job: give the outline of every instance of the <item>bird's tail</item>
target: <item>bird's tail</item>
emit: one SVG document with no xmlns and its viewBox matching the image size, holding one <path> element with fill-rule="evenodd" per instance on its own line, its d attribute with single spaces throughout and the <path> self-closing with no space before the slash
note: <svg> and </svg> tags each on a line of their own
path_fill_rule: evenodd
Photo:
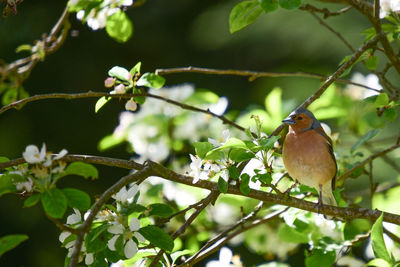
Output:
<svg viewBox="0 0 400 267">
<path fill-rule="evenodd" d="M 322 200 L 323 204 L 334 206 L 337 206 L 337 203 L 335 198 L 332 192 L 332 188 L 330 183 L 326 183 L 323 187 L 322 185 Z"/>
</svg>

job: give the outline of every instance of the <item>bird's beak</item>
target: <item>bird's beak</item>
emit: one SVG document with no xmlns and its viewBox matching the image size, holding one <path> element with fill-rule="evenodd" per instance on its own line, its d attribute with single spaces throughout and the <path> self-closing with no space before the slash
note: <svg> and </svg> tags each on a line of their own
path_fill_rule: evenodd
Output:
<svg viewBox="0 0 400 267">
<path fill-rule="evenodd" d="M 287 118 L 282 121 L 284 124 L 291 125 L 295 124 L 295 121 L 290 117 Z"/>
</svg>

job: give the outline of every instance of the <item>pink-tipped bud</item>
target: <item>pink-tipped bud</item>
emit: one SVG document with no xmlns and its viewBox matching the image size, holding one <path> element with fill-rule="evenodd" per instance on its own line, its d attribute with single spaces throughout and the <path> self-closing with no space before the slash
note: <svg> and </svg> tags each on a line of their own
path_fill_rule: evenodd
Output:
<svg viewBox="0 0 400 267">
<path fill-rule="evenodd" d="M 125 107 L 125 109 L 131 111 L 135 111 L 137 109 L 137 105 L 135 101 L 131 98 L 130 100 L 126 102 Z"/>
<path fill-rule="evenodd" d="M 129 81 L 132 79 L 132 74 L 129 72 L 126 76 L 126 80 Z"/>
<path fill-rule="evenodd" d="M 117 94 L 124 94 L 126 92 L 124 84 L 120 84 L 114 87 L 115 94 L 116 93 Z"/>
<path fill-rule="evenodd" d="M 109 77 L 104 81 L 104 84 L 107 89 L 108 88 L 112 87 L 113 86 L 115 82 L 115 78 Z"/>
</svg>

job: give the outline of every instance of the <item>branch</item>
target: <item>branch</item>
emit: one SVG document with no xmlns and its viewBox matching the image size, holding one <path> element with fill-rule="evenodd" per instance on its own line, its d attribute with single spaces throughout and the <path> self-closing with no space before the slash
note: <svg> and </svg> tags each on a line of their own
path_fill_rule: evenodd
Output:
<svg viewBox="0 0 400 267">
<path fill-rule="evenodd" d="M 88 216 L 81 226 L 77 229 L 79 232 L 76 239 L 73 252 L 71 256 L 69 267 L 74 267 L 77 265 L 83 241 L 85 234 L 89 231 L 93 221 L 98 213 L 106 202 L 124 186 L 130 183 L 135 182 L 139 184 L 145 179 L 150 176 L 154 174 L 149 166 L 144 166 L 143 169 L 121 178 L 118 182 L 113 185 L 103 193 L 101 197 L 97 200 L 90 212 Z"/>
<path fill-rule="evenodd" d="M 266 202 L 288 206 L 312 212 L 349 220 L 358 218 L 362 218 L 374 221 L 381 215 L 381 211 L 362 208 L 344 208 L 325 205 L 320 209 L 312 202 L 288 196 L 284 197 L 271 193 L 251 189 L 248 195 L 244 195 L 236 185 L 229 185 L 227 193 L 229 194 L 242 196 Z M 148 165 L 134 174 L 143 172 L 145 168 L 150 169 L 152 176 L 157 176 L 170 181 L 188 185 L 194 187 L 206 189 L 212 191 L 216 190 L 218 187 L 217 183 L 206 180 L 200 180 L 195 184 L 193 184 L 193 177 L 179 174 L 155 162 L 147 161 Z M 383 221 L 400 225 L 400 215 L 385 212 Z M 117 167 L 132 169 L 136 166 L 144 166 L 138 163 L 134 164 L 129 160 L 124 161 L 119 159 L 115 161 L 119 163 Z M 372 156 L 364 161 L 365 164 L 381 155 L 392 151 L 400 146 L 400 143 L 390 148 L 377 154 Z M 74 161 L 74 159 L 85 162 L 85 157 L 90 161 L 93 157 L 89 156 L 75 155 L 69 155 L 69 160 Z M 106 158 L 96 157 L 98 164 L 113 166 L 112 162 L 108 162 Z M 23 159 L 17 159 L 12 162 L 18 162 L 23 161 Z M 0 169 L 4 167 L 4 163 L 0 163 Z M 11 167 L 9 164 L 5 167 Z M 341 176 L 347 175 L 347 172 Z"/>
<path fill-rule="evenodd" d="M 5 106 L 0 109 L 0 115 L 6 111 L 12 109 L 17 109 L 21 108 L 25 104 L 39 100 L 50 99 L 68 99 L 95 98 L 104 96 L 114 98 L 125 99 L 129 99 L 136 96 L 141 96 L 148 97 L 160 100 L 182 108 L 183 109 L 202 113 L 207 114 L 219 119 L 225 124 L 231 125 L 239 130 L 244 132 L 245 128 L 226 118 L 225 116 L 214 113 L 208 109 L 204 109 L 193 106 L 186 104 L 170 99 L 161 96 L 148 93 L 136 94 L 112 94 L 104 92 L 96 92 L 90 91 L 86 93 L 66 94 L 68 93 L 56 93 L 37 95 L 16 101 L 10 104 Z"/>
<path fill-rule="evenodd" d="M 354 53 L 353 54 L 350 59 L 343 64 L 330 76 L 327 79 L 317 91 L 301 104 L 298 108 L 302 107 L 305 108 L 309 106 L 313 102 L 320 97 L 331 84 L 336 80 L 349 68 L 354 64 L 365 51 L 372 47 L 376 45 L 376 44 L 384 35 L 384 33 L 378 33 L 374 38 L 367 42 Z M 285 125 L 286 124 L 282 124 L 272 132 L 270 136 L 277 135 L 281 132 Z"/>
<path fill-rule="evenodd" d="M 353 47 L 352 47 L 350 43 L 348 43 L 340 33 L 336 31 L 324 21 L 312 11 L 310 11 L 310 13 L 319 23 L 330 31 L 340 39 L 354 54 L 355 51 Z"/>
<path fill-rule="evenodd" d="M 177 267 L 190 266 L 191 266 L 196 263 L 213 253 L 225 244 L 230 240 L 236 236 L 250 229 L 265 223 L 277 217 L 284 212 L 289 208 L 284 208 L 286 209 L 279 210 L 271 213 L 267 215 L 263 218 L 255 221 L 253 222 L 249 225 L 245 226 L 226 236 L 224 236 L 217 242 L 205 250 L 201 252 L 200 251 L 191 257 L 182 264 Z"/>
<path fill-rule="evenodd" d="M 265 77 L 301 77 L 318 79 L 323 80 L 328 78 L 328 76 L 319 74 L 304 72 L 263 72 L 244 70 L 223 69 L 219 69 L 205 68 L 189 66 L 190 67 L 182 67 L 162 69 L 156 69 L 154 73 L 161 75 L 166 75 L 180 73 L 199 73 L 211 75 L 226 75 L 245 76 L 249 77 L 249 81 L 253 81 L 258 78 Z M 378 92 L 382 90 L 374 88 L 358 83 L 353 82 L 349 80 L 343 79 L 336 79 L 336 82 L 346 84 L 350 84 L 365 88 L 365 89 L 372 90 Z"/>
<path fill-rule="evenodd" d="M 63 43 L 67 37 L 68 33 L 70 27 L 68 19 L 68 6 L 66 6 L 61 16 L 50 32 L 48 36 L 44 34 L 42 39 L 44 56 L 48 55 L 56 51 Z M 37 52 L 25 58 L 19 59 L 9 64 L 4 67 L 0 67 L 0 74 L 3 76 L 7 76 L 16 71 L 20 75 L 25 73 L 29 73 L 40 60 L 43 58 Z M 29 76 L 27 75 L 22 78 L 25 79 Z M 61 34 L 58 33 L 62 30 Z"/>
</svg>

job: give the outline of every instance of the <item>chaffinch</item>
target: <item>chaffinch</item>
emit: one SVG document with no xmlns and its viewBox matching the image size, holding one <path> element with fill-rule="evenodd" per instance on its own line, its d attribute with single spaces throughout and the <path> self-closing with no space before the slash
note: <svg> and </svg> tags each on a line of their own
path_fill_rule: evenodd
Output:
<svg viewBox="0 0 400 267">
<path fill-rule="evenodd" d="M 332 141 L 322 128 L 320 123 L 309 110 L 302 108 L 298 108 L 287 117 L 283 122 L 289 126 L 289 131 L 284 141 L 282 154 L 285 167 L 289 174 L 295 181 L 308 186 L 316 188 L 319 193 L 319 199 L 318 204 L 320 208 L 323 204 L 338 206 L 332 192 L 335 186 L 335 182 L 337 171 L 337 166 L 332 147 Z"/>
</svg>

